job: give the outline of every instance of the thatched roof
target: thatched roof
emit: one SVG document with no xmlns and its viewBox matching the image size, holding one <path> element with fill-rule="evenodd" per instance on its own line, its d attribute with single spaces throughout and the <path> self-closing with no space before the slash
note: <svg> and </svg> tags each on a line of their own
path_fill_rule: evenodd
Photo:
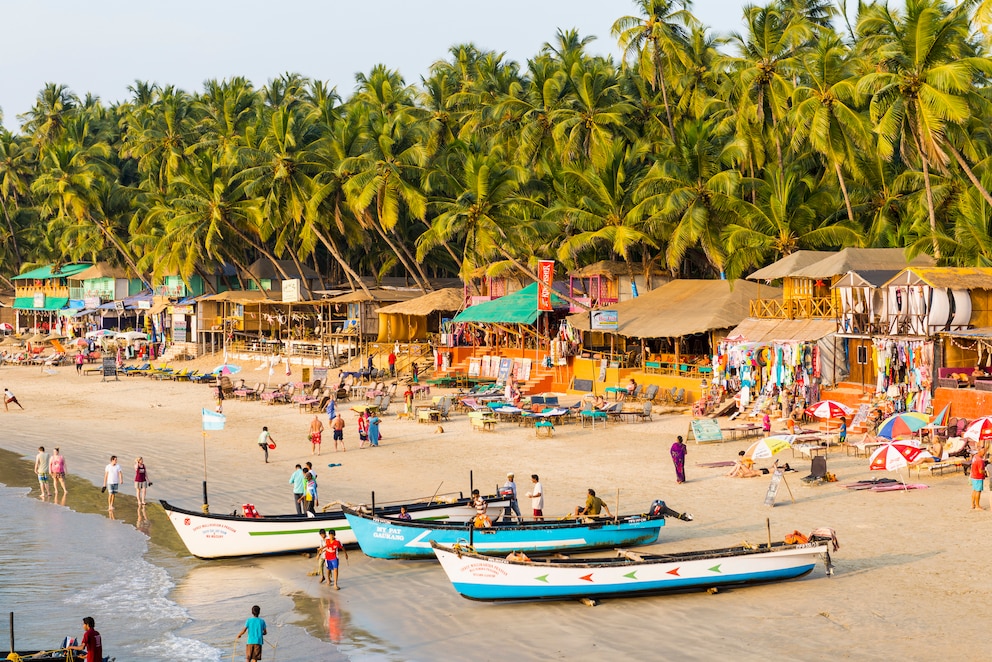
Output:
<svg viewBox="0 0 992 662">
<path fill-rule="evenodd" d="M 266 292 L 258 290 L 232 290 L 209 295 L 198 298 L 198 301 L 225 301 L 237 303 L 282 303 L 282 300 L 277 300 L 269 299 Z"/>
<path fill-rule="evenodd" d="M 680 279 L 672 281 L 650 292 L 607 308 L 618 313 L 618 335 L 645 338 L 680 337 L 720 329 L 730 329 L 749 316 L 750 300 L 760 298 L 774 298 L 781 295 L 780 289 L 740 280 L 733 281 Z M 590 330 L 590 321 L 588 312 L 569 316 L 568 320 L 577 329 Z"/>
<path fill-rule="evenodd" d="M 124 279 L 129 277 L 125 269 L 113 266 L 105 262 L 100 262 L 83 271 L 76 273 L 69 277 L 69 280 L 83 280 L 101 278 L 119 278 Z"/>
<path fill-rule="evenodd" d="M 836 253 L 828 251 L 817 251 L 801 250 L 790 254 L 746 277 L 748 280 L 759 281 L 769 281 L 792 276 L 799 270 L 823 260 Z"/>
<path fill-rule="evenodd" d="M 909 267 L 900 272 L 888 281 L 885 285 L 913 285 L 924 283 L 938 289 L 973 290 L 992 290 L 992 268 L 984 267 Z"/>
<path fill-rule="evenodd" d="M 439 311 L 449 312 L 460 311 L 464 306 L 464 290 L 460 288 L 445 288 L 402 302 L 379 308 L 377 312 L 383 314 L 402 314 L 418 316 L 426 316 Z"/>
<path fill-rule="evenodd" d="M 871 270 L 902 269 L 908 266 L 934 266 L 934 259 L 927 255 L 919 255 L 911 260 L 907 259 L 903 248 L 846 248 L 820 261 L 794 272 L 790 276 L 814 279 L 825 279 L 844 274 L 850 271 Z"/>
<path fill-rule="evenodd" d="M 816 341 L 836 331 L 837 327 L 835 320 L 807 319 L 763 319 L 747 318 L 728 333 L 727 340 L 751 342 Z"/>
</svg>

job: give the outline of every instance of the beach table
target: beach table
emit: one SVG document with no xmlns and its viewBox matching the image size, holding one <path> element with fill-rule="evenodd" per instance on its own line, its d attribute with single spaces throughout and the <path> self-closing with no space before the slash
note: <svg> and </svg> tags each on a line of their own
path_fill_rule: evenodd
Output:
<svg viewBox="0 0 992 662">
<path fill-rule="evenodd" d="M 628 392 L 626 387 L 608 387 L 604 390 L 607 395 L 613 395 L 614 401 L 618 401 L 621 394 L 625 394 Z"/>
<path fill-rule="evenodd" d="M 754 436 L 759 436 L 763 429 L 761 425 L 753 424 L 746 424 L 746 425 L 721 428 L 721 432 L 728 433 L 731 440 L 744 439 Z"/>
</svg>

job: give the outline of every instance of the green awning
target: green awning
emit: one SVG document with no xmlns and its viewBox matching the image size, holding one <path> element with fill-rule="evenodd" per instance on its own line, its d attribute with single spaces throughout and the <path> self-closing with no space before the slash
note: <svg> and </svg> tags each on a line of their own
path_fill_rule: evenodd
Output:
<svg viewBox="0 0 992 662">
<path fill-rule="evenodd" d="M 69 264 L 62 267 L 53 273 L 52 269 L 52 265 L 41 267 L 13 277 L 12 280 L 18 280 L 37 279 L 66 278 L 91 268 L 94 265 L 88 264 Z"/>
<path fill-rule="evenodd" d="M 52 311 L 64 309 L 68 303 L 68 297 L 46 297 L 45 302 L 45 306 L 41 308 L 34 308 L 34 297 L 17 297 L 14 302 L 14 308 L 19 310 L 40 311 Z"/>
<path fill-rule="evenodd" d="M 532 283 L 520 291 L 486 302 L 469 307 L 454 317 L 452 322 L 507 323 L 534 324 L 538 317 L 537 300 L 538 284 Z M 565 307 L 568 303 L 552 292 L 552 306 L 557 307 Z"/>
</svg>

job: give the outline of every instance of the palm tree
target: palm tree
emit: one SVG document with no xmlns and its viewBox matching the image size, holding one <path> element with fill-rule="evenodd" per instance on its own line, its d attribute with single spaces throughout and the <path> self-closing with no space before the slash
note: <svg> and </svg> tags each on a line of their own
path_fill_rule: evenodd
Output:
<svg viewBox="0 0 992 662">
<path fill-rule="evenodd" d="M 616 37 L 623 52 L 625 66 L 628 57 L 636 58 L 638 70 L 643 78 L 650 81 L 652 88 L 661 91 L 670 135 L 674 141 L 676 132 L 668 96 L 668 86 L 666 68 L 684 61 L 684 51 L 686 43 L 686 31 L 691 29 L 698 23 L 690 11 L 690 2 L 686 0 L 635 0 L 642 16 L 623 16 L 612 25 L 611 34 Z"/>
<path fill-rule="evenodd" d="M 48 83 L 38 95 L 34 106 L 27 112 L 18 118 L 23 122 L 22 129 L 33 136 L 34 143 L 40 148 L 54 143 L 62 134 L 67 116 L 73 113 L 79 104 L 79 99 L 71 92 L 67 86 Z"/>
</svg>

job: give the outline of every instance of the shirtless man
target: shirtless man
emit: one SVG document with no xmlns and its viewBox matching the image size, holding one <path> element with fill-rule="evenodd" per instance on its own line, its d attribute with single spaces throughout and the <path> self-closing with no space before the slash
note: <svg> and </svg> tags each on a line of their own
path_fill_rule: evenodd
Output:
<svg viewBox="0 0 992 662">
<path fill-rule="evenodd" d="M 317 414 L 315 414 L 311 422 L 309 430 L 309 436 L 312 446 L 312 454 L 320 455 L 320 447 L 322 440 L 322 432 L 324 427 Z"/>
<path fill-rule="evenodd" d="M 340 412 L 338 412 L 332 422 L 333 438 L 336 452 L 338 449 L 338 443 L 340 440 L 342 451 L 346 452 L 346 449 L 344 441 L 343 432 L 345 426 L 345 422 Z"/>
</svg>

